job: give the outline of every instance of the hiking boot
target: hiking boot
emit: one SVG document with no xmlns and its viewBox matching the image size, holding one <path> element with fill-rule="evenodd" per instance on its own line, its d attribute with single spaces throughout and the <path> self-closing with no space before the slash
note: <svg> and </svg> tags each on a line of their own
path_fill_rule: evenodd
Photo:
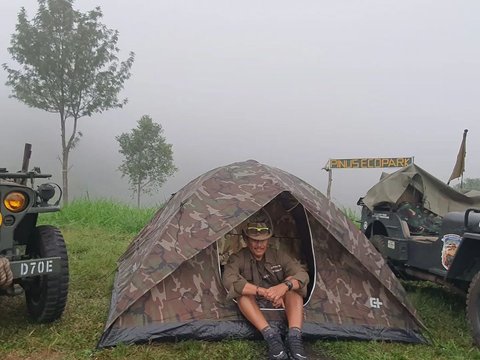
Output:
<svg viewBox="0 0 480 360">
<path fill-rule="evenodd" d="M 289 358 L 280 334 L 273 332 L 264 337 L 268 346 L 268 350 L 269 360 L 288 360 Z"/>
<path fill-rule="evenodd" d="M 289 348 L 290 359 L 299 360 L 306 360 L 307 358 L 302 339 L 302 335 L 300 331 L 293 331 L 295 332 L 290 332 L 287 336 L 288 350 Z"/>
</svg>

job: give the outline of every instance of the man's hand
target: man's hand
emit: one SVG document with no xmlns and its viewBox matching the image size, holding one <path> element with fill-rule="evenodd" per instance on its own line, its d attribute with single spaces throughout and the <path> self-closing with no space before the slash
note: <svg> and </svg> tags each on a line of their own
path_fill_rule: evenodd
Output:
<svg viewBox="0 0 480 360">
<path fill-rule="evenodd" d="M 279 302 L 272 302 L 272 303 L 275 308 L 285 308 L 285 306 L 283 298 L 282 299 L 281 297 Z"/>
<path fill-rule="evenodd" d="M 288 288 L 285 283 L 281 283 L 279 284 L 274 286 L 267 289 L 266 289 L 264 297 L 270 301 L 277 307 L 283 306 L 283 297 L 288 290 Z"/>
</svg>

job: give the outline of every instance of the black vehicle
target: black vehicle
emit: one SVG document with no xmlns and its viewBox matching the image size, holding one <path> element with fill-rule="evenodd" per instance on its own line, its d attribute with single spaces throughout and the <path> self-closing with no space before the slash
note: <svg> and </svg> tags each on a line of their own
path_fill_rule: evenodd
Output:
<svg viewBox="0 0 480 360">
<path fill-rule="evenodd" d="M 480 346 L 480 198 L 477 193 L 466 195 L 458 192 L 415 165 L 411 165 L 389 176 L 370 189 L 366 196 L 359 200 L 358 205 L 362 206 L 361 229 L 384 258 L 397 276 L 408 279 L 427 280 L 444 285 L 458 293 L 466 296 L 466 307 L 467 319 L 470 325 L 475 343 Z M 431 229 L 425 220 L 434 213 L 440 220 L 437 227 Z M 405 200 L 412 203 L 408 217 L 399 210 Z"/>
<path fill-rule="evenodd" d="M 66 305 L 69 279 L 67 250 L 63 236 L 58 228 L 48 225 L 37 225 L 38 215 L 42 213 L 60 211 L 61 188 L 55 183 L 43 183 L 34 189 L 34 180 L 39 179 L 47 179 L 52 176 L 48 174 L 41 174 L 40 169 L 35 167 L 33 171 L 27 171 L 31 150 L 31 145 L 26 143 L 22 168 L 21 172 L 8 172 L 4 167 L 0 169 L 0 295 L 11 296 L 25 294 L 28 312 L 35 321 L 44 323 L 53 321 L 61 317 Z"/>
</svg>

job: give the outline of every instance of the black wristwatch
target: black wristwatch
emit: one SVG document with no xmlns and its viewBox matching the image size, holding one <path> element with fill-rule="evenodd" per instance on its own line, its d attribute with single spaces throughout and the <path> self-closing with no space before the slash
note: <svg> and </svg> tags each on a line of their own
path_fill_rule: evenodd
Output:
<svg viewBox="0 0 480 360">
<path fill-rule="evenodd" d="M 286 286 L 287 284 L 288 290 L 288 291 L 292 290 L 293 286 L 292 282 L 289 280 L 284 280 L 283 282 Z"/>
</svg>

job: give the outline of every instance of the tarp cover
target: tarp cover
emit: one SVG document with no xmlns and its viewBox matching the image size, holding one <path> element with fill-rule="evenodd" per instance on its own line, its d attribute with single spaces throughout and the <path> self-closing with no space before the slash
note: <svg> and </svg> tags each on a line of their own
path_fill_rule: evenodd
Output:
<svg viewBox="0 0 480 360">
<path fill-rule="evenodd" d="M 220 243 L 231 240 L 230 245 L 240 244 L 235 231 L 242 222 L 263 207 L 270 211 L 274 224 L 274 235 L 269 244 L 283 241 L 292 244 L 301 240 L 311 258 L 306 260 L 311 279 L 308 298 L 304 307 L 305 318 L 303 332 L 306 338 L 331 338 L 388 340 L 407 342 L 425 342 L 421 332 L 423 326 L 400 283 L 366 237 L 320 192 L 295 176 L 281 170 L 249 160 L 211 170 L 192 181 L 176 193 L 135 238 L 118 262 L 118 267 L 113 287 L 110 309 L 104 332 L 99 342 L 98 347 L 114 346 L 119 343 L 136 343 L 163 340 L 194 339 L 220 340 L 226 338 L 257 338 L 261 335 L 245 320 L 232 300 L 226 300 L 226 291 L 221 282 L 221 265 L 226 252 L 221 251 Z M 285 326 L 285 315 L 283 310 L 264 311 L 266 318 L 275 326 Z"/>
<path fill-rule="evenodd" d="M 367 193 L 363 199 L 363 203 L 372 211 L 373 207 L 382 203 L 388 203 L 395 204 L 405 191 L 409 185 L 419 191 L 423 196 L 423 203 L 424 207 L 441 216 L 453 211 L 464 211 L 468 208 L 480 208 L 480 193 L 476 191 L 470 191 L 464 194 L 461 193 L 427 172 L 416 164 L 412 164 L 391 174 L 383 174 L 379 182 L 369 189 Z"/>
</svg>

